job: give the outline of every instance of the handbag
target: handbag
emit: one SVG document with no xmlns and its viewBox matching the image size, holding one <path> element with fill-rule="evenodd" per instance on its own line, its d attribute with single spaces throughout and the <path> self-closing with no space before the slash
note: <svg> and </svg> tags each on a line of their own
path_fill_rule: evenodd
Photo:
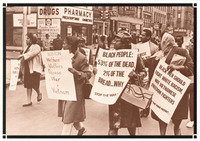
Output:
<svg viewBox="0 0 200 141">
<path fill-rule="evenodd" d="M 85 81 L 85 82 L 82 86 L 83 95 L 85 99 L 90 99 L 89 96 L 90 98 L 90 94 L 92 89 L 92 85 L 89 81 L 87 77 Z"/>
<path fill-rule="evenodd" d="M 121 99 L 122 99 L 140 108 L 145 109 L 149 107 L 150 106 L 153 94 L 154 93 L 146 89 L 141 87 L 134 84 L 127 84 L 127 85 L 123 93 L 122 94 Z"/>
</svg>

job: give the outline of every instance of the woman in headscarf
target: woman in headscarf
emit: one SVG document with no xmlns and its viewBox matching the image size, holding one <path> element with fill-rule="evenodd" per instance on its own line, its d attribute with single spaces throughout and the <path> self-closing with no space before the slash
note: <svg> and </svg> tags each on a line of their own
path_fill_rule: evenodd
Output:
<svg viewBox="0 0 200 141">
<path fill-rule="evenodd" d="M 115 104 L 111 105 L 109 105 L 109 127 L 110 127 L 108 135 L 118 135 L 118 129 L 123 128 L 127 128 L 129 132 L 130 135 L 135 135 L 136 131 L 136 127 L 141 127 L 141 124 L 139 112 L 139 108 L 125 101 L 119 97 L 119 98 Z M 126 31 L 120 31 L 116 36 L 114 46 L 116 50 L 123 49 L 131 49 L 131 35 Z M 129 77 L 130 77 L 130 81 L 128 82 L 136 84 L 137 83 L 135 79 L 138 74 L 144 78 L 146 75 L 146 73 L 144 65 L 140 56 L 138 55 L 137 61 L 137 65 L 135 71 L 130 72 Z"/>
<path fill-rule="evenodd" d="M 167 64 L 169 64 L 168 68 L 166 68 L 170 71 L 176 70 L 180 72 L 182 74 L 187 77 L 192 75 L 193 73 L 193 69 L 194 69 L 192 60 L 191 58 L 185 49 L 178 47 L 173 36 L 165 31 L 166 27 L 164 24 L 164 28 L 163 26 L 161 32 L 162 37 L 160 45 L 161 49 L 161 52 L 157 52 L 154 56 L 155 56 L 154 60 L 164 59 Z M 177 135 L 181 135 L 180 126 L 181 123 L 183 119 L 187 119 L 188 115 L 188 94 L 187 90 L 184 95 L 180 101 L 171 119 L 174 125 L 174 134 Z M 158 121 L 159 122 L 160 132 L 161 135 L 165 135 L 166 133 L 167 124 L 164 122 L 152 111 L 152 118 Z M 186 58 L 185 63 L 184 61 L 183 65 L 178 65 L 171 63 L 172 57 L 173 59 L 174 54 L 177 54 L 182 56 Z M 158 61 L 152 61 L 152 62 L 156 63 L 154 62 L 158 63 Z M 151 69 L 155 69 L 156 65 L 153 65 L 155 66 L 155 67 Z"/>
<path fill-rule="evenodd" d="M 83 85 L 85 82 L 87 78 L 88 80 L 91 76 L 91 70 L 88 63 L 87 57 L 80 52 L 78 46 L 79 41 L 77 37 L 72 36 L 68 36 L 70 37 L 67 37 L 67 45 L 71 54 L 72 52 L 74 55 L 72 59 L 72 68 L 69 68 L 68 71 L 70 71 L 74 76 L 75 87 L 76 93 L 77 101 L 63 101 L 59 100 L 58 111 L 58 116 L 61 117 L 62 117 L 63 126 L 62 135 L 71 135 L 71 131 L 73 126 L 78 130 L 78 134 L 76 135 L 81 135 L 86 132 L 86 129 L 84 127 L 82 122 L 84 121 L 86 117 L 85 112 L 85 101 L 82 89 L 83 89 Z"/>
</svg>

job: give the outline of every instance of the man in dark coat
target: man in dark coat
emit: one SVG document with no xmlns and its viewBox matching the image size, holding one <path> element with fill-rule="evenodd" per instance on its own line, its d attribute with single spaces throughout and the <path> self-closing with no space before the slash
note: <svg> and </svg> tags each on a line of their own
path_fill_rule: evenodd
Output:
<svg viewBox="0 0 200 141">
<path fill-rule="evenodd" d="M 60 36 L 60 34 L 57 34 L 57 38 L 53 40 L 53 49 L 56 50 L 61 50 L 63 46 L 63 41 Z"/>
</svg>

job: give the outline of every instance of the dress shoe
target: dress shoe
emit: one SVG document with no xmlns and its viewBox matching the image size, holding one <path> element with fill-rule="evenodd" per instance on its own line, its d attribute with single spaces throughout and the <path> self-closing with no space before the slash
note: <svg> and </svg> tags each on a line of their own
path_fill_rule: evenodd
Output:
<svg viewBox="0 0 200 141">
<path fill-rule="evenodd" d="M 37 97 L 37 101 L 40 102 L 42 99 L 42 93 L 40 93 Z"/>
<path fill-rule="evenodd" d="M 21 105 L 24 107 L 31 106 L 32 104 L 32 102 L 27 104 Z"/>
<path fill-rule="evenodd" d="M 194 121 L 189 121 L 186 126 L 186 127 L 191 128 L 194 126 Z"/>
<path fill-rule="evenodd" d="M 86 130 L 83 126 L 78 132 L 79 133 L 76 135 L 82 136 L 85 132 L 86 134 Z"/>
</svg>

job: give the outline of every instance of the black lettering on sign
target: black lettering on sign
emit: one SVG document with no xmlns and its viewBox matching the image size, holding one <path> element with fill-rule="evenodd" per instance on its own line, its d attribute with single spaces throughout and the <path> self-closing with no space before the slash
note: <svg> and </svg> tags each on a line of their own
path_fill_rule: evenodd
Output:
<svg viewBox="0 0 200 141">
<path fill-rule="evenodd" d="M 124 77 L 124 71 L 116 71 L 116 76 L 119 77 Z"/>
<path fill-rule="evenodd" d="M 181 93 L 182 93 L 182 91 L 183 89 L 179 87 L 179 86 L 172 82 L 171 85 L 172 87 Z"/>
<path fill-rule="evenodd" d="M 171 81 L 167 78 L 164 76 L 163 75 L 162 80 L 168 84 L 170 84 Z"/>
<path fill-rule="evenodd" d="M 39 14 L 42 15 L 59 15 L 59 8 L 43 8 L 42 10 L 41 8 Z"/>
<path fill-rule="evenodd" d="M 122 67 L 134 67 L 134 62 L 124 61 L 123 60 Z"/>
<path fill-rule="evenodd" d="M 162 74 L 156 70 L 155 71 L 154 73 L 160 78 L 161 78 Z"/>
<path fill-rule="evenodd" d="M 114 66 L 115 67 L 121 67 L 121 61 L 115 61 Z"/>
<path fill-rule="evenodd" d="M 184 81 L 177 76 L 175 76 L 174 79 L 176 81 L 183 86 L 186 84 L 185 81 Z"/>
<path fill-rule="evenodd" d="M 167 71 L 167 69 L 161 65 L 160 64 L 159 69 L 161 69 L 165 74 Z"/>
</svg>

